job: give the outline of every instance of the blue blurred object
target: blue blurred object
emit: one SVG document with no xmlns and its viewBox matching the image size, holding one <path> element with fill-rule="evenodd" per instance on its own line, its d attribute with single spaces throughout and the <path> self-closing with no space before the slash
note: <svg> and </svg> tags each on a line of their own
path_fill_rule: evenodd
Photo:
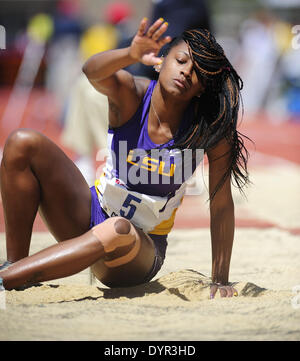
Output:
<svg viewBox="0 0 300 361">
<path fill-rule="evenodd" d="M 59 0 L 56 7 L 56 11 L 53 18 L 54 22 L 54 28 L 55 30 L 53 36 L 53 40 L 55 41 L 60 38 L 69 35 L 79 38 L 83 31 L 83 27 L 82 27 L 80 19 L 80 12 L 77 3 L 72 0 Z"/>
<path fill-rule="evenodd" d="M 54 25 L 55 29 L 54 36 L 54 40 L 68 34 L 71 34 L 79 38 L 83 30 L 82 27 L 79 22 L 78 19 L 74 18 L 69 18 L 64 16 L 58 15 L 54 18 Z"/>
<path fill-rule="evenodd" d="M 152 13 L 151 22 L 153 22 L 161 17 L 165 19 L 170 24 L 165 34 L 174 37 L 181 35 L 182 32 L 188 29 L 199 28 L 205 28 L 211 31 L 211 17 L 207 2 L 206 0 L 155 0 L 153 9 Z"/>
<path fill-rule="evenodd" d="M 292 117 L 295 117 L 297 122 L 300 122 L 300 87 L 293 87 L 288 90 L 286 95 L 287 97 L 287 109 L 289 113 L 290 113 Z"/>
</svg>

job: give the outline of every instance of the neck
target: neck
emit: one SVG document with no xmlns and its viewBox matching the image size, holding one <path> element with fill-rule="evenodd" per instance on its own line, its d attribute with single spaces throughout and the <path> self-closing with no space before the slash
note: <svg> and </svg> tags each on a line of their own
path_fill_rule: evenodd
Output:
<svg viewBox="0 0 300 361">
<path fill-rule="evenodd" d="M 167 124 L 171 130 L 172 126 L 177 127 L 179 123 L 182 118 L 184 112 L 188 106 L 189 102 L 185 102 L 175 97 L 171 96 L 165 92 L 163 88 L 161 87 L 158 81 L 153 91 L 152 96 L 151 102 L 154 109 L 155 116 L 158 117 L 158 122 L 167 126 Z"/>
</svg>

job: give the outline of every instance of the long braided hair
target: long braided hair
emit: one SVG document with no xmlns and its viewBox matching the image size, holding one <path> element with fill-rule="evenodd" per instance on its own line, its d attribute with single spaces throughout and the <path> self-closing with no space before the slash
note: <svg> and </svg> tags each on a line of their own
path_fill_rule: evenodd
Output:
<svg viewBox="0 0 300 361">
<path fill-rule="evenodd" d="M 205 153 L 216 145 L 224 137 L 231 146 L 230 163 L 221 180 L 215 189 L 210 193 L 210 200 L 212 200 L 217 192 L 222 186 L 228 177 L 232 176 L 235 184 L 243 194 L 242 188 L 249 183 L 249 177 L 247 167 L 249 154 L 244 144 L 243 137 L 248 138 L 237 131 L 238 116 L 241 98 L 240 91 L 243 86 L 243 82 L 225 55 L 224 51 L 215 38 L 208 30 L 204 29 L 187 30 L 179 37 L 174 39 L 169 45 L 166 54 L 176 45 L 183 40 L 187 43 L 191 59 L 192 59 L 198 78 L 206 84 L 205 92 L 200 97 L 193 100 L 195 116 L 192 120 L 188 129 L 170 148 L 184 149 L 188 148 L 193 149 L 204 149 Z"/>
</svg>

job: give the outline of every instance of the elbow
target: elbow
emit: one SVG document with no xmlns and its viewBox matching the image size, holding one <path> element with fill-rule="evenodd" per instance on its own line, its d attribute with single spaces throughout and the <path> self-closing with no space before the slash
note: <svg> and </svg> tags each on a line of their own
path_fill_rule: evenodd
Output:
<svg viewBox="0 0 300 361">
<path fill-rule="evenodd" d="M 82 69 L 81 69 L 84 74 L 88 77 L 88 67 L 87 62 L 85 62 L 82 67 Z"/>
<path fill-rule="evenodd" d="M 99 67 L 97 66 L 96 65 L 92 58 L 90 58 L 84 63 L 81 69 L 82 69 L 82 71 L 85 75 L 89 81 L 99 80 L 100 76 L 99 71 Z"/>
<path fill-rule="evenodd" d="M 95 72 L 94 66 L 93 57 L 89 57 L 85 62 L 82 67 L 82 72 L 86 75 L 88 79 L 91 79 L 91 75 L 92 77 L 94 70 Z"/>
</svg>

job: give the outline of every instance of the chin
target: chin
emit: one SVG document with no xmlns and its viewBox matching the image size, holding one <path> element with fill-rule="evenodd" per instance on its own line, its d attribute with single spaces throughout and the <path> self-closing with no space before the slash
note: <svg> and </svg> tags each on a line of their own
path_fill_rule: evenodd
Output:
<svg viewBox="0 0 300 361">
<path fill-rule="evenodd" d="M 169 80 L 167 81 L 161 81 L 160 79 L 160 85 L 162 90 L 167 94 L 175 98 L 183 99 L 184 98 L 188 98 L 188 93 L 187 95 L 186 89 L 181 89 L 176 86 L 174 86 L 173 82 Z"/>
<path fill-rule="evenodd" d="M 172 84 L 168 84 L 170 85 L 166 88 L 166 90 L 169 94 L 174 96 L 175 97 L 182 97 L 187 95 L 185 89 L 181 89 L 177 87 Z"/>
</svg>

